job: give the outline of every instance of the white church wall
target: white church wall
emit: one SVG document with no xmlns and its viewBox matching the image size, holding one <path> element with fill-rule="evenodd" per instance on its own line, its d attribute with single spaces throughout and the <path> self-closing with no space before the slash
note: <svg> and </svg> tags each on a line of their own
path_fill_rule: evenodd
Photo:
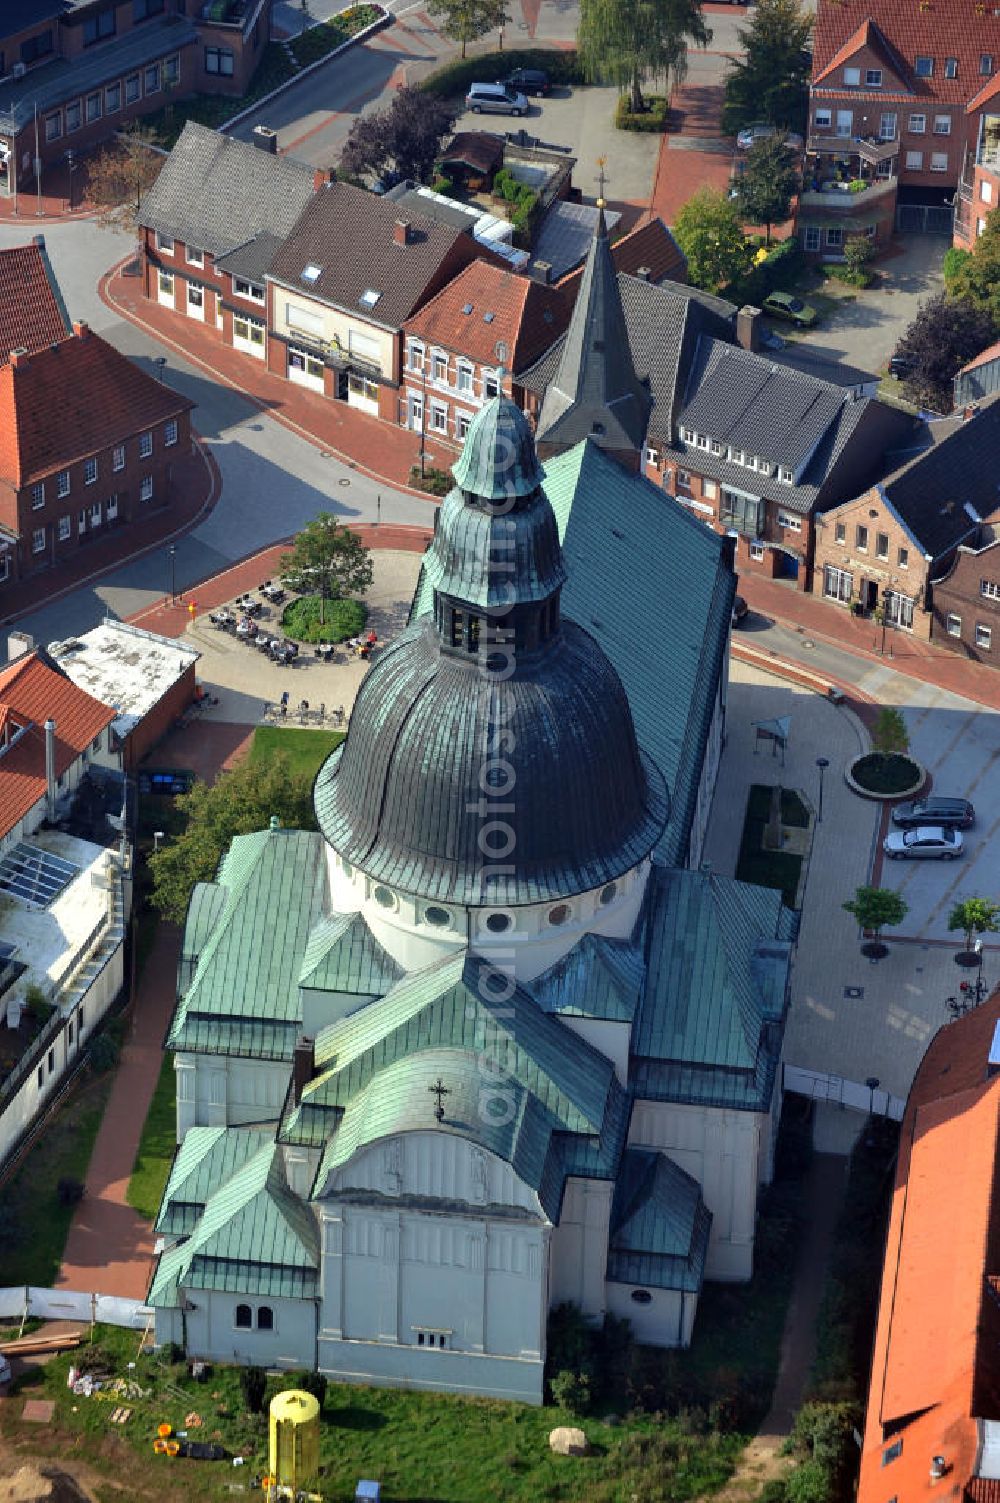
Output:
<svg viewBox="0 0 1000 1503">
<path fill-rule="evenodd" d="M 291 1065 L 279 1061 L 251 1060 L 178 1052 L 175 1056 L 177 1131 L 178 1142 L 182 1141 L 190 1126 L 222 1126 L 277 1121 L 285 1098 Z"/>
<path fill-rule="evenodd" d="M 613 1063 L 618 1081 L 625 1087 L 628 1081 L 630 1030 L 630 1024 L 614 1021 L 585 1018 L 560 1014 L 557 1021 L 586 1041 Z"/>
<path fill-rule="evenodd" d="M 249 1296 L 196 1289 L 187 1292 L 188 1304 L 185 1320 L 187 1335 L 187 1352 L 190 1357 L 274 1368 L 314 1368 L 316 1363 L 317 1306 L 315 1300 Z M 249 1307 L 253 1324 L 250 1328 L 237 1326 L 237 1306 Z M 272 1311 L 273 1329 L 261 1329 L 258 1324 L 261 1306 Z"/>
<path fill-rule="evenodd" d="M 724 1281 L 748 1281 L 752 1273 L 760 1137 L 763 1119 L 761 1114 L 706 1107 L 639 1101 L 634 1105 L 629 1134 L 629 1146 L 659 1149 L 700 1183 L 704 1200 L 713 1217 L 705 1274 L 708 1279 Z"/>
<path fill-rule="evenodd" d="M 327 992 L 314 989 L 300 988 L 300 999 L 302 1007 L 302 1033 L 308 1037 L 314 1038 L 325 1027 L 364 1008 L 378 998 L 373 994 L 362 995 L 351 993 Z"/>
<path fill-rule="evenodd" d="M 282 1152 L 286 1179 L 290 1189 L 301 1198 L 306 1199 L 310 1193 L 320 1158 L 320 1149 L 294 1145 L 284 1145 Z"/>
<path fill-rule="evenodd" d="M 369 1190 L 388 1195 L 409 1194 L 478 1206 L 501 1205 L 541 1215 L 536 1193 L 521 1181 L 509 1163 L 457 1134 L 443 1129 L 432 1132 L 405 1133 L 367 1146 L 341 1167 L 319 1193 L 353 1189 Z"/>
<path fill-rule="evenodd" d="M 609 1312 L 617 1318 L 629 1320 L 635 1340 L 643 1344 L 664 1347 L 686 1347 L 690 1345 L 698 1302 L 697 1295 L 680 1291 L 643 1288 L 637 1291 L 636 1286 L 607 1281 L 607 1305 Z M 632 1297 L 635 1292 L 650 1296 L 648 1302 L 637 1302 Z"/>
<path fill-rule="evenodd" d="M 602 1318 L 605 1311 L 606 1284 L 605 1279 L 613 1186 L 611 1182 L 588 1180 L 572 1177 L 567 1181 L 558 1225 L 553 1228 L 551 1240 L 550 1306 L 569 1301 L 579 1306 L 586 1316 L 596 1319 Z"/>
</svg>

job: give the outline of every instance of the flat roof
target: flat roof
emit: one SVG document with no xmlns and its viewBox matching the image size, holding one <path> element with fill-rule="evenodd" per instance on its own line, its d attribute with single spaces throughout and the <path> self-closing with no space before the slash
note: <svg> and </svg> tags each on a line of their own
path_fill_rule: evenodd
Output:
<svg viewBox="0 0 1000 1503">
<path fill-rule="evenodd" d="M 49 656 L 74 684 L 117 712 L 113 727 L 119 738 L 128 735 L 200 656 L 199 652 L 175 639 L 149 632 L 124 622 L 109 619 L 81 636 L 49 644 Z"/>
<path fill-rule="evenodd" d="M 110 853 L 107 848 L 55 830 L 38 831 L 24 838 L 23 844 L 48 853 L 75 868 L 77 873 L 46 908 L 9 893 L 0 920 L 0 942 L 15 949 L 12 958 L 28 967 L 15 989 L 22 993 L 32 982 L 46 989 L 60 981 L 74 964 L 81 949 L 108 908 L 108 888 L 103 879 Z M 4 1017 L 0 1011 L 0 1027 Z"/>
</svg>

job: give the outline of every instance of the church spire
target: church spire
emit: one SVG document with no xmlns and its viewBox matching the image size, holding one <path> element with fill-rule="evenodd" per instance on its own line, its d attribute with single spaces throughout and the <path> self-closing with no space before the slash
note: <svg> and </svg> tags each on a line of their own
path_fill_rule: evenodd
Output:
<svg viewBox="0 0 1000 1503">
<path fill-rule="evenodd" d="M 537 425 L 536 439 L 542 459 L 567 448 L 588 437 L 632 467 L 638 467 L 652 403 L 649 392 L 637 376 L 631 358 L 627 328 L 606 224 L 604 159 L 599 160 L 597 218 L 569 327 L 562 349 L 558 370 L 544 397 Z"/>
</svg>

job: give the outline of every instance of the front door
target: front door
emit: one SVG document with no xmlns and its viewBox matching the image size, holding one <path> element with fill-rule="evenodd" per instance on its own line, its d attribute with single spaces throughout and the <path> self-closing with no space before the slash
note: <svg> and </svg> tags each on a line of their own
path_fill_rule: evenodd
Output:
<svg viewBox="0 0 1000 1503">
<path fill-rule="evenodd" d="M 865 580 L 863 583 L 863 597 L 864 605 L 866 610 L 872 611 L 877 607 L 879 594 L 877 581 L 871 580 Z"/>
</svg>

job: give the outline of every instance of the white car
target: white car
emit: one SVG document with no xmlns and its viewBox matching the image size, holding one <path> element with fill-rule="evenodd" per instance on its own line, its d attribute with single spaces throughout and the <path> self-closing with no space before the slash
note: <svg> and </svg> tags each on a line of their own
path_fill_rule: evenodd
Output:
<svg viewBox="0 0 1000 1503">
<path fill-rule="evenodd" d="M 931 826 L 892 832 L 884 839 L 883 850 L 889 859 L 931 859 L 952 860 L 963 853 L 963 836 L 958 830 Z"/>
</svg>

